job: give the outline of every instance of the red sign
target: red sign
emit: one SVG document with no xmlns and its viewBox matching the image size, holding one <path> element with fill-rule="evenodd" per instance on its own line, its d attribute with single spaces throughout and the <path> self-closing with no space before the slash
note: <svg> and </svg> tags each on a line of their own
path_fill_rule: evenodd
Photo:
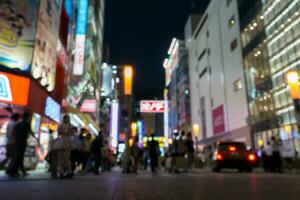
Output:
<svg viewBox="0 0 300 200">
<path fill-rule="evenodd" d="M 224 107 L 225 106 L 221 105 L 220 106 L 214 109 L 212 113 L 213 119 L 213 126 L 214 134 L 219 134 L 225 132 L 225 120 L 224 111 Z"/>
<path fill-rule="evenodd" d="M 96 112 L 97 104 L 96 100 L 85 100 L 82 105 L 80 109 L 81 112 L 87 112 L 92 113 Z"/>
<path fill-rule="evenodd" d="M 141 101 L 140 104 L 140 112 L 143 113 L 164 113 L 165 111 L 166 105 L 165 101 Z"/>
</svg>

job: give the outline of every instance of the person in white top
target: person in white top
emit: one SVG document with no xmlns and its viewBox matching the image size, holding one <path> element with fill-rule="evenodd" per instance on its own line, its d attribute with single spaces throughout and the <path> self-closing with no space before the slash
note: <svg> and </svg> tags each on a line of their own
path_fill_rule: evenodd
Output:
<svg viewBox="0 0 300 200">
<path fill-rule="evenodd" d="M 13 158 L 14 154 L 15 145 L 15 141 L 14 128 L 15 124 L 19 121 L 20 115 L 17 113 L 13 113 L 11 117 L 11 121 L 8 123 L 6 131 L 6 137 L 7 141 L 6 146 L 6 157 L 1 164 L 1 166 L 5 166 L 9 160 L 10 163 L 11 162 Z"/>
</svg>

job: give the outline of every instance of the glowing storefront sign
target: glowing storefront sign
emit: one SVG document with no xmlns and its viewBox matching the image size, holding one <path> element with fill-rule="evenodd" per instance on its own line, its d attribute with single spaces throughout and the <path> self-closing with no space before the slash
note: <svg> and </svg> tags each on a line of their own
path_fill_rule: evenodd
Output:
<svg viewBox="0 0 300 200">
<path fill-rule="evenodd" d="M 112 147 L 116 148 L 118 144 L 118 134 L 119 118 L 119 103 L 117 102 L 112 102 L 111 109 L 111 120 L 110 125 L 111 123 L 110 132 L 111 143 L 110 143 Z"/>
<path fill-rule="evenodd" d="M 51 98 L 49 97 L 47 97 L 46 101 L 45 114 L 46 116 L 55 121 L 58 122 L 60 121 L 61 108 L 60 105 Z"/>
<path fill-rule="evenodd" d="M 10 74 L 2 72 L 0 72 L 0 102 L 3 102 L 22 106 L 26 106 L 28 103 L 29 92 L 30 84 L 30 80 L 27 78 L 20 76 Z"/>
<path fill-rule="evenodd" d="M 73 70 L 73 74 L 76 75 L 81 75 L 83 74 L 84 62 L 85 44 L 86 32 L 87 19 L 88 11 L 88 1 L 86 0 L 79 0 L 78 3 L 78 12 L 76 26 L 76 32 L 75 51 L 75 58 Z"/>
<path fill-rule="evenodd" d="M 140 104 L 140 112 L 143 113 L 164 113 L 166 108 L 166 101 L 141 101 Z"/>
<path fill-rule="evenodd" d="M 132 66 L 125 66 L 124 69 L 124 94 L 127 95 L 131 95 L 132 93 L 132 88 L 133 70 Z"/>
</svg>

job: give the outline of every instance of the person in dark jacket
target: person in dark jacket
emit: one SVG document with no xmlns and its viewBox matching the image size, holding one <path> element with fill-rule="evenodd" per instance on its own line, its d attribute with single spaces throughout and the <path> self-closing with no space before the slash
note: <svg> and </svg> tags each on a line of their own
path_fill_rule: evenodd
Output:
<svg viewBox="0 0 300 200">
<path fill-rule="evenodd" d="M 99 173 L 99 168 L 102 162 L 102 155 L 103 139 L 102 133 L 103 132 L 99 131 L 98 136 L 92 141 L 91 146 L 91 153 L 94 159 L 94 170 L 93 168 L 94 174 L 98 175 Z"/>
<path fill-rule="evenodd" d="M 156 173 L 157 175 L 158 160 L 160 154 L 159 145 L 158 141 L 155 140 L 155 136 L 153 133 L 151 136 L 151 140 L 149 141 L 148 142 L 149 153 L 150 159 L 151 170 L 154 176 Z"/>
<path fill-rule="evenodd" d="M 31 135 L 35 138 L 35 137 L 31 129 L 30 120 L 31 122 L 31 115 L 27 112 L 23 113 L 23 117 L 22 121 L 16 124 L 14 128 L 15 138 L 16 145 L 15 148 L 14 158 L 12 162 L 11 169 L 8 174 L 12 177 L 18 177 L 19 175 L 19 170 L 21 170 L 23 174 L 23 176 L 27 175 L 26 171 L 23 164 L 24 160 L 24 156 L 27 145 L 27 140 L 30 134 Z"/>
</svg>

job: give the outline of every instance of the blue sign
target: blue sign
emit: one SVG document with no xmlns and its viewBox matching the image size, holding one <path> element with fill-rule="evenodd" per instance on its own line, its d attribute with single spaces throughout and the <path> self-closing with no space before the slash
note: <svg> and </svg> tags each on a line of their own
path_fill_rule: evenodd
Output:
<svg viewBox="0 0 300 200">
<path fill-rule="evenodd" d="M 45 115 L 48 117 L 53 120 L 57 122 L 60 122 L 61 108 L 61 106 L 51 98 L 49 97 L 48 96 L 46 100 Z"/>
<path fill-rule="evenodd" d="M 88 0 L 78 0 L 78 12 L 76 24 L 76 34 L 79 35 L 85 35 L 86 33 L 87 18 L 88 14 Z"/>
</svg>

